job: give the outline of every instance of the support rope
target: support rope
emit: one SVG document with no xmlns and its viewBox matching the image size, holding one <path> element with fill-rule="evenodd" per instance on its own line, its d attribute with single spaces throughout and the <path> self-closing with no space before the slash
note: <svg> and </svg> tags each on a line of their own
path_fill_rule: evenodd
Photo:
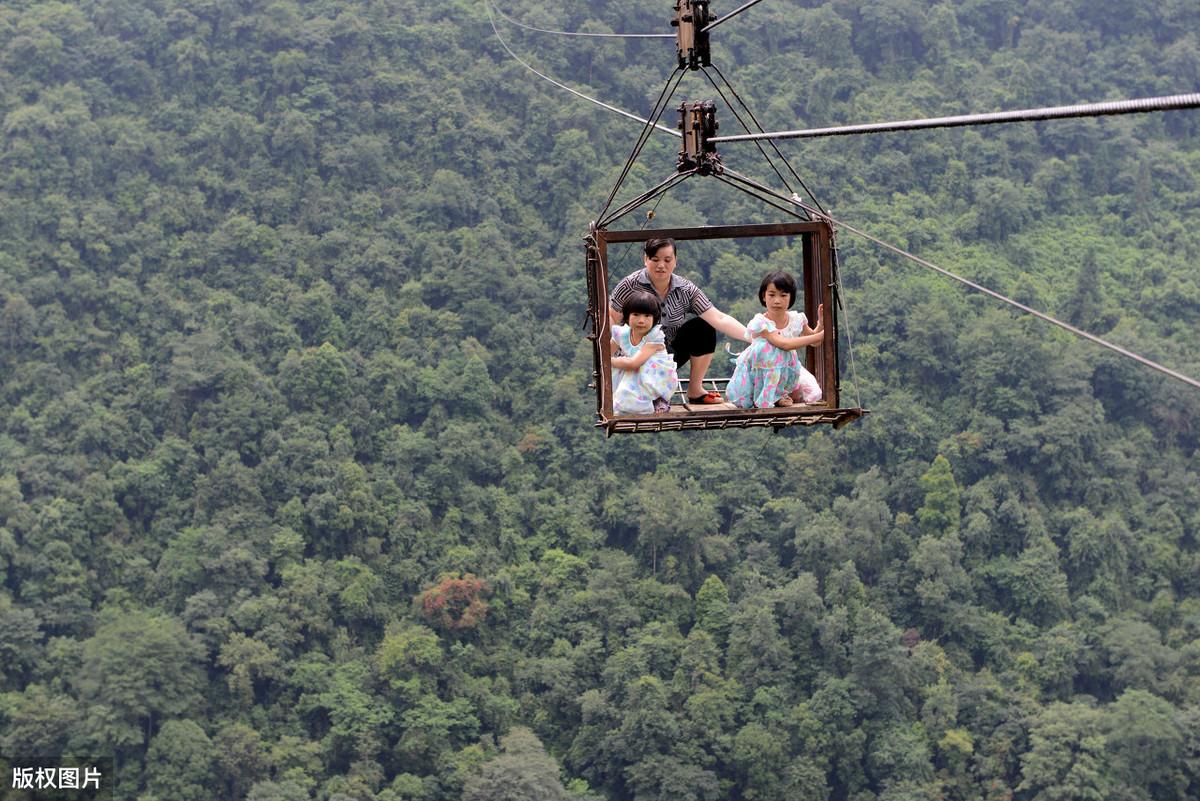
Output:
<svg viewBox="0 0 1200 801">
<path fill-rule="evenodd" d="M 824 212 L 824 208 L 802 178 L 792 166 L 786 157 L 775 144 L 773 140 L 767 140 L 774 153 L 779 157 L 792 175 L 804 190 L 817 208 Z M 746 102 L 740 97 L 730 82 L 715 64 L 713 68 L 735 98 L 745 110 L 761 134 L 765 130 Z M 783 181 L 784 185 L 787 186 L 787 182 Z M 793 191 L 789 187 L 789 192 Z"/>
<path fill-rule="evenodd" d="M 710 83 L 740 124 L 747 133 L 752 133 L 751 129 L 742 117 L 738 110 L 729 100 L 722 89 L 712 77 L 706 69 L 702 67 L 701 70 Z M 791 194 L 794 191 L 761 144 L 756 141 L 755 145 L 772 170 Z M 773 147 L 775 143 L 769 142 Z M 732 94 L 732 87 L 729 87 Z"/>
<path fill-rule="evenodd" d="M 612 266 L 609 272 L 612 275 L 623 275 L 623 266 L 627 263 L 629 256 L 635 250 L 627 248 L 623 251 L 616 264 Z M 666 193 L 665 191 L 659 193 L 653 206 L 639 227 L 640 230 L 645 230 L 653 218 L 658 207 Z M 614 220 L 618 218 L 613 217 Z"/>
<path fill-rule="evenodd" d="M 602 209 L 596 219 L 603 218 L 607 212 L 620 188 L 647 141 L 653 126 L 658 126 L 658 120 L 667 107 L 683 77 L 683 69 L 677 67 L 675 71 L 669 76 L 652 109 L 651 116 L 647 121 L 627 158 L 620 174 L 610 192 Z"/>
<path fill-rule="evenodd" d="M 743 192 L 759 201 L 775 208 L 800 220 L 809 221 L 812 217 L 799 214 L 790 206 L 797 205 L 789 198 L 784 198 L 785 202 L 791 205 L 784 205 L 774 202 L 767 197 L 752 191 L 747 186 L 759 187 L 760 185 L 727 169 L 722 173 L 714 173 L 714 176 L 723 182 Z M 783 197 L 771 191 L 770 197 Z M 804 207 L 811 214 L 808 208 Z"/>
<path fill-rule="evenodd" d="M 603 218 L 597 223 L 598 227 L 604 228 L 627 213 L 656 196 L 660 197 L 672 188 L 696 173 L 695 169 L 682 173 L 676 172 L 659 184 L 627 202 L 608 216 Z"/>
</svg>

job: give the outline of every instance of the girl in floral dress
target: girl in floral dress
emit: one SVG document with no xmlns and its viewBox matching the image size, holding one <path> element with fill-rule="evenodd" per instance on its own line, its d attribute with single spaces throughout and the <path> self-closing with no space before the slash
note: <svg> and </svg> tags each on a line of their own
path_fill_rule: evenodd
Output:
<svg viewBox="0 0 1200 801">
<path fill-rule="evenodd" d="M 760 285 L 758 296 L 766 311 L 755 316 L 746 328 L 753 336 L 752 344 L 738 356 L 736 368 L 727 388 L 727 400 L 741 408 L 769 408 L 775 406 L 791 406 L 794 402 L 815 403 L 821 401 L 822 391 L 814 376 L 805 367 L 801 356 L 803 348 L 823 341 L 823 307 L 819 306 L 816 328 L 810 327 L 805 314 L 792 310 L 797 290 L 795 279 L 788 272 L 774 271 L 765 276 Z"/>
<path fill-rule="evenodd" d="M 613 349 L 612 365 L 613 409 L 615 415 L 644 414 L 669 411 L 670 397 L 678 387 L 677 369 L 674 359 L 666 350 L 660 320 L 661 316 L 659 300 L 649 292 L 637 291 L 628 297 L 622 307 L 622 324 L 612 327 Z"/>
</svg>

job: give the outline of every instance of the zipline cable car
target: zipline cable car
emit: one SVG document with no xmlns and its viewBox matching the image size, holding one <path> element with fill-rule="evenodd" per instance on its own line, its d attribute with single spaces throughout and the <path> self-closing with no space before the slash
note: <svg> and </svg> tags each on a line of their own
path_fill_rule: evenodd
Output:
<svg viewBox="0 0 1200 801">
<path fill-rule="evenodd" d="M 837 258 L 832 224 L 796 197 L 778 194 L 725 168 L 712 140 L 718 128 L 714 102 L 683 103 L 679 108 L 681 145 L 675 171 L 660 184 L 606 215 L 607 211 L 649 133 L 670 100 L 672 80 L 686 69 L 697 70 L 711 65 L 707 28 L 714 23 L 709 15 L 708 0 L 677 0 L 672 24 L 677 30 L 678 69 L 669 80 L 599 218 L 593 222 L 585 239 L 588 303 L 594 358 L 593 382 L 597 393 L 597 425 L 609 434 L 682 430 L 770 427 L 775 431 L 794 425 L 832 424 L 837 429 L 868 413 L 861 407 L 842 407 L 839 365 Z M 809 320 L 816 320 L 818 306 L 824 307 L 824 337 L 819 345 L 804 348 L 803 362 L 822 388 L 821 402 L 782 407 L 741 409 L 728 402 L 708 405 L 688 404 L 686 388 L 675 394 L 669 411 L 646 414 L 615 415 L 613 407 L 611 322 L 609 316 L 609 244 L 642 242 L 665 237 L 680 241 L 774 237 L 799 237 L 803 256 L 795 302 Z M 683 228 L 610 230 L 611 223 L 695 175 L 714 176 L 791 215 L 791 220 L 775 223 L 739 224 Z M 727 384 L 728 378 L 705 379 L 719 390 Z"/>
</svg>

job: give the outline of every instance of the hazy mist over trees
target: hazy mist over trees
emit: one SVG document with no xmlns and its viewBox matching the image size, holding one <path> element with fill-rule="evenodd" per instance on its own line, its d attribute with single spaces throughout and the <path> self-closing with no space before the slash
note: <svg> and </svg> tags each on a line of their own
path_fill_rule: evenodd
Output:
<svg viewBox="0 0 1200 801">
<path fill-rule="evenodd" d="M 662 801 L 1173 800 L 1200 796 L 1200 393 L 1027 317 L 842 233 L 839 239 L 854 371 L 845 365 L 843 392 L 873 412 L 845 430 L 734 431 L 605 438 L 594 430 L 581 237 L 615 180 L 639 126 L 554 88 L 508 57 L 493 34 L 485 4 L 460 0 L 6 0 L 0 7 L 0 753 L 6 779 L 21 758 L 61 754 L 116 757 L 120 798 L 141 801 Z M 1189 375 L 1200 375 L 1200 112 L 1183 112 L 781 143 L 781 148 L 834 216 Z M 714 60 L 770 130 L 1173 94 L 1200 87 L 1200 3 L 767 0 L 713 30 Z M 522 30 L 496 17 L 505 41 L 541 71 L 626 110 L 646 114 L 675 62 L 671 40 L 570 39 Z M 798 269 L 785 242 L 732 245 L 713 258 L 681 246 L 679 269 L 743 322 L 757 310 L 757 283 L 767 268 Z M 670 33 L 671 2 L 516 2 L 502 9 L 525 24 L 555 30 Z M 658 205 L 654 226 L 774 220 L 778 213 L 699 177 Z M 676 142 L 655 134 L 626 186 L 641 192 L 673 170 Z M 752 145 L 726 144 L 725 161 L 774 186 L 773 176 Z M 675 100 L 716 99 L 707 81 L 688 74 Z"/>
</svg>

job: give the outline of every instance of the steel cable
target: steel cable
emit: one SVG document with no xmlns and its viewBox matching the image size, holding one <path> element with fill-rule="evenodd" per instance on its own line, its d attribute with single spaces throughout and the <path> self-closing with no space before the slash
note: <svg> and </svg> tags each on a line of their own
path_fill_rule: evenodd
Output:
<svg viewBox="0 0 1200 801">
<path fill-rule="evenodd" d="M 703 33 L 709 31 L 718 25 L 736 16 L 747 9 L 761 1 L 762 0 L 751 0 L 738 8 L 722 17 L 710 23 L 699 32 Z"/>
<path fill-rule="evenodd" d="M 1200 381 L 1178 372 L 1145 357 L 1019 302 L 1002 294 L 954 273 L 846 223 L 820 212 L 804 203 L 797 195 L 787 198 L 777 192 L 726 168 L 725 175 L 749 186 L 760 192 L 800 207 L 810 214 L 825 220 L 830 224 L 854 234 L 931 270 L 1069 332 L 1194 387 L 1200 390 Z"/>
<path fill-rule="evenodd" d="M 1200 93 L 1185 94 L 1107 102 L 944 117 L 821 128 L 716 137 L 709 139 L 712 143 L 821 137 L 911 130 L 1047 120 L 1077 117 L 1088 117 L 1200 108 Z"/>
<path fill-rule="evenodd" d="M 491 3 L 485 0 L 484 5 L 487 10 L 492 29 L 497 39 L 508 54 L 516 61 L 539 77 L 568 92 L 600 107 L 645 124 L 649 124 L 651 121 L 596 99 L 574 89 L 542 73 L 523 60 L 511 49 L 500 35 L 493 16 Z M 675 137 L 679 136 L 678 131 L 656 123 L 652 127 Z"/>
<path fill-rule="evenodd" d="M 804 181 L 772 140 L 768 140 L 768 144 L 785 165 L 819 210 L 825 211 L 822 205 Z M 745 110 L 760 132 L 764 132 L 764 128 L 747 104 L 738 94 L 730 82 L 716 65 L 711 66 Z M 788 182 L 783 181 L 786 187 Z M 789 192 L 793 191 L 789 187 Z"/>
<path fill-rule="evenodd" d="M 647 120 L 625 163 L 619 176 L 608 196 L 604 205 L 596 219 L 604 218 L 616 195 L 648 139 L 653 125 L 658 125 L 657 121 L 665 110 L 683 77 L 683 72 L 682 68 L 677 68 L 668 78 L 652 110 L 651 118 Z"/>
<path fill-rule="evenodd" d="M 575 32 L 545 29 L 522 23 L 503 12 L 498 6 L 494 8 L 498 15 L 510 23 L 518 27 L 541 33 L 569 36 L 600 38 L 676 38 L 676 34 L 643 34 Z"/>
</svg>

